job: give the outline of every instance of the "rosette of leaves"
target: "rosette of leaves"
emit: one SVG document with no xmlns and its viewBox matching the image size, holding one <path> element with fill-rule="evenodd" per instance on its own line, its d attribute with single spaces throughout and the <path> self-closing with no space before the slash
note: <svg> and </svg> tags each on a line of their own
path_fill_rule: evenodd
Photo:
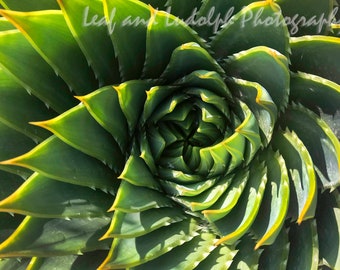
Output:
<svg viewBox="0 0 340 270">
<path fill-rule="evenodd" d="M 62 0 L 54 1 L 23 1 L 3 0 L 0 21 L 0 207 L 0 269 L 288 269 L 340 269 L 340 263 L 340 149 L 338 120 L 334 119 L 340 108 L 340 39 L 336 37 L 337 21 L 330 21 L 335 5 L 332 1 L 209 1 Z M 298 14 L 306 20 L 294 20 L 294 14 Z"/>
</svg>

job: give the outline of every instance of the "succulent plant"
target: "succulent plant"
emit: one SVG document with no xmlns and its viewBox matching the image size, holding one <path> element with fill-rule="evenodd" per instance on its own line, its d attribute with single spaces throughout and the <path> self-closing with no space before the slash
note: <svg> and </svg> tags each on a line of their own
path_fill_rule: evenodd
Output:
<svg viewBox="0 0 340 270">
<path fill-rule="evenodd" d="M 243 0 L 140 1 L 134 0 L 66 0 L 24 1 L 2 0 L 0 27 L 0 256 L 0 269 L 204 269 L 340 269 L 340 144 L 339 140 L 340 82 L 340 58 L 339 17 L 335 1 L 306 1 L 278 0 L 257 1 Z"/>
</svg>

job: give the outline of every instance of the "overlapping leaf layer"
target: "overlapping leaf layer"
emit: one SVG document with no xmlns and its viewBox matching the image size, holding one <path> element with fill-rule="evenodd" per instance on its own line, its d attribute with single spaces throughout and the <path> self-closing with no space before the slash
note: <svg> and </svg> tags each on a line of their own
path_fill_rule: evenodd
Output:
<svg viewBox="0 0 340 270">
<path fill-rule="evenodd" d="M 20 1 L 2 0 L 0 29 L 0 269 L 227 269 L 340 269 L 340 153 L 339 130 L 340 92 L 340 42 L 335 2 L 314 0 L 295 2 L 291 0 L 239 1 L 206 0 L 202 1 L 71 0 Z"/>
</svg>

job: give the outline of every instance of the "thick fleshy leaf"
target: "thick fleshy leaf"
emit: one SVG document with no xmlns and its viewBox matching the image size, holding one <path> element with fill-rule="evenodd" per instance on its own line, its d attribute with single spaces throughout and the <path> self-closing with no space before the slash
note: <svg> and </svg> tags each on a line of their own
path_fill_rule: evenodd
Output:
<svg viewBox="0 0 340 270">
<path fill-rule="evenodd" d="M 130 133 L 131 135 L 135 129 L 143 109 L 144 104 L 146 97 L 146 91 L 150 89 L 153 83 L 149 81 L 135 80 L 131 80 L 133 81 L 128 81 L 121 84 L 117 86 L 114 86 L 114 88 L 117 92 L 120 106 L 122 111 L 126 117 Z"/>
<path fill-rule="evenodd" d="M 160 209 L 152 209 L 141 212 L 131 213 L 125 213 L 121 211 L 115 210 L 111 225 L 109 229 L 103 238 L 127 238 L 138 237 L 149 233 L 161 227 L 168 226 L 173 223 L 182 221 L 186 218 L 182 209 L 174 208 L 164 207 Z"/>
<path fill-rule="evenodd" d="M 6 18 L 2 17 L 0 17 L 0 31 L 3 31 L 16 29 Z M 0 7 L 1 9 L 1 5 Z"/>
<path fill-rule="evenodd" d="M 78 95 L 85 94 L 94 89 L 98 88 L 98 84 L 95 79 L 92 70 L 89 68 L 85 58 L 75 40 L 71 34 L 63 16 L 61 11 L 53 10 L 48 11 L 37 11 L 29 13 L 25 13 L 10 11 L 1 11 L 0 13 L 11 21 L 23 34 L 46 62 L 54 69 L 56 73 L 60 75 L 73 91 Z M 49 42 L 46 42 L 45 36 L 49 36 Z M 44 25 L 49 25 L 48 29 Z M 53 31 L 53 35 L 49 34 Z"/>
<path fill-rule="evenodd" d="M 284 23 L 284 19 L 281 13 L 280 7 L 272 1 L 259 1 L 249 5 L 243 9 L 233 17 L 230 20 L 214 37 L 211 44 L 213 50 L 216 58 L 224 58 L 240 51 L 249 49 L 258 46 L 266 46 L 273 49 L 288 57 L 289 49 L 289 35 L 287 27 Z"/>
<path fill-rule="evenodd" d="M 52 136 L 24 155 L 6 161 L 0 162 L 1 165 L 16 165 L 31 169 L 40 173 L 46 177 L 73 184 L 95 188 L 99 188 L 107 191 L 114 192 L 116 177 L 115 173 L 99 161 L 78 151 L 64 143 L 56 137 Z"/>
<path fill-rule="evenodd" d="M 169 252 L 158 258 L 142 265 L 135 267 L 134 269 L 138 270 L 142 270 L 157 269 L 160 265 L 164 269 L 197 269 L 196 266 L 202 261 L 204 262 L 205 258 L 217 247 L 213 245 L 215 239 L 215 235 L 207 233 L 203 233 L 195 237 L 190 241 L 180 246 L 173 249 Z M 204 269 L 213 269 L 211 266 Z"/>
<path fill-rule="evenodd" d="M 195 12 L 195 16 L 191 16 L 185 21 L 196 30 L 199 34 L 201 36 L 207 40 L 211 37 L 215 35 L 222 26 L 229 22 L 232 16 L 246 6 L 255 1 L 253 0 L 231 0 L 227 1 L 223 0 L 203 0 L 201 8 Z"/>
<path fill-rule="evenodd" d="M 304 107 L 295 105 L 296 106 L 290 106 L 286 111 L 283 117 L 281 118 L 285 126 L 294 131 L 306 146 L 316 168 L 315 169 L 322 183 L 323 188 L 326 189 L 330 188 L 332 190 L 340 185 L 340 142 L 336 136 L 324 121 L 312 112 L 305 109 Z"/>
<path fill-rule="evenodd" d="M 115 58 L 114 50 L 109 36 L 107 32 L 107 26 L 103 8 L 103 1 L 99 0 L 90 0 L 86 1 L 80 0 L 67 0 L 57 0 L 62 10 L 68 25 L 73 35 L 77 41 L 99 81 L 99 86 L 117 83 L 120 81 L 120 77 L 117 60 Z"/>
<path fill-rule="evenodd" d="M 294 224 L 290 226 L 289 238 L 290 244 L 290 249 L 289 256 L 287 264 L 287 269 L 306 269 L 317 270 L 319 261 L 319 248 L 317 232 L 316 223 L 315 221 L 310 220 L 304 222 L 300 225 Z"/>
<path fill-rule="evenodd" d="M 0 3 L 3 6 L 8 9 L 20 11 L 30 11 L 48 9 L 59 9 L 57 4 L 55 0 L 41 0 L 38 2 L 27 0 L 15 1 L 17 0 L 1 0 Z"/>
<path fill-rule="evenodd" d="M 37 217 L 50 218 L 70 218 L 99 217 L 107 215 L 106 211 L 107 211 L 112 203 L 113 197 L 100 191 L 95 191 L 87 187 L 82 187 L 61 182 L 50 179 L 38 174 L 34 174 L 27 180 L 12 194 L 8 197 L 0 202 L 0 211 L 10 212 Z M 48 204 L 46 204 L 46 198 L 48 198 Z"/>
<path fill-rule="evenodd" d="M 50 269 L 67 270 L 71 269 L 73 270 L 96 269 L 101 263 L 107 255 L 107 250 L 98 250 L 91 252 L 87 252 L 81 255 L 57 256 L 53 257 L 41 258 L 43 257 L 38 258 L 36 257 L 32 258 L 31 262 L 26 270 L 46 270 Z"/>
<path fill-rule="evenodd" d="M 253 223 L 256 217 L 259 210 L 265 189 L 267 180 L 266 169 L 263 163 L 259 163 L 256 159 L 252 164 L 249 175 L 250 175 L 249 180 L 246 187 L 242 194 L 239 202 L 232 210 L 228 215 L 221 219 L 213 223 L 213 225 L 217 231 L 222 237 L 218 240 L 217 244 L 221 244 L 223 243 L 230 244 L 234 244 L 238 240 L 244 235 L 245 235 Z"/>
<path fill-rule="evenodd" d="M 166 1 L 166 11 L 184 20 L 190 27 L 190 25 L 187 20 L 194 14 L 201 5 L 201 0 L 184 1 L 180 0 L 170 0 Z M 158 1 L 156 0 L 156 2 L 161 2 L 158 0 Z"/>
<path fill-rule="evenodd" d="M 326 34 L 329 30 L 330 26 L 330 22 L 329 22 L 332 18 L 333 6 L 334 1 L 330 0 L 326 0 L 321 2 L 317 0 L 306 0 L 302 1 L 286 0 L 276 0 L 277 4 L 279 4 L 285 17 L 286 22 L 290 30 L 290 34 L 293 36 L 311 35 L 322 34 Z"/>
<path fill-rule="evenodd" d="M 117 58 L 118 58 L 120 71 L 123 81 L 135 79 L 139 79 L 143 69 L 145 57 L 147 24 L 150 18 L 150 10 L 148 6 L 141 1 L 131 0 L 119 0 L 113 1 L 103 0 L 104 10 L 107 26 Z"/>
<path fill-rule="evenodd" d="M 296 71 L 301 71 L 312 74 L 320 76 L 340 84 L 340 38 L 335 37 L 317 36 L 302 36 L 304 37 L 291 38 L 290 44 L 292 52 L 291 57 L 290 56 L 291 61 L 292 69 Z"/>
<path fill-rule="evenodd" d="M 41 57 L 33 48 L 21 33 L 17 30 L 0 32 L 0 66 L 5 70 L 21 85 L 30 93 L 31 93 L 40 99 L 51 108 L 60 113 L 73 106 L 76 104 L 75 100 L 72 96 L 67 86 L 61 78 L 57 76 L 53 70 Z M 35 78 L 39 74 L 39 79 Z"/>
<path fill-rule="evenodd" d="M 224 65 L 227 74 L 237 78 L 240 78 L 249 81 L 257 82 L 266 89 L 277 106 L 279 110 L 283 110 L 288 101 L 289 89 L 289 76 L 288 61 L 286 57 L 274 50 L 263 46 L 259 46 L 236 54 L 229 58 Z M 263 76 L 263 74 L 271 74 L 271 76 Z"/>
<path fill-rule="evenodd" d="M 11 194 L 22 184 L 23 180 L 22 178 L 17 175 L 0 170 L 0 183 L 1 187 L 0 192 L 0 200 L 4 199 L 5 198 Z"/>
<path fill-rule="evenodd" d="M 209 253 L 208 257 L 207 257 L 194 269 L 197 270 L 204 270 L 208 269 L 212 270 L 229 269 L 230 266 L 234 258 L 237 253 L 237 251 L 234 246 L 228 246 L 220 245 L 210 252 Z"/>
<path fill-rule="evenodd" d="M 168 252 L 174 248 L 180 246 L 189 241 L 195 236 L 197 235 L 198 224 L 192 219 L 188 219 L 183 221 L 175 223 L 169 226 L 163 227 L 148 234 L 147 235 L 135 238 L 129 238 L 125 239 L 115 238 L 113 241 L 112 247 L 107 258 L 103 263 L 99 269 L 118 269 L 136 266 L 156 258 Z"/>
<path fill-rule="evenodd" d="M 24 216 L 18 215 L 11 215 L 8 213 L 0 213 L 0 243 L 1 243 L 7 239 L 15 230 L 20 224 L 24 218 Z M 0 268 L 1 270 L 4 268 L 1 268 L 1 258 L 0 260 Z"/>
<path fill-rule="evenodd" d="M 239 244 L 236 246 L 236 250 L 238 250 L 238 252 L 234 258 L 230 268 L 228 269 L 232 270 L 245 269 L 249 270 L 252 269 L 256 270 L 258 269 L 259 259 L 263 250 L 255 250 L 253 249 L 254 245 L 254 242 L 248 234 L 241 239 Z"/>
<path fill-rule="evenodd" d="M 189 42 L 191 43 L 186 43 L 176 48 L 173 52 L 169 63 L 164 71 L 161 75 L 160 78 L 165 80 L 167 82 L 172 82 L 176 79 L 178 79 L 183 76 L 187 75 L 196 70 L 204 70 L 215 71 L 220 74 L 224 73 L 223 69 L 219 65 L 213 57 L 204 49 L 198 44 L 194 42 Z"/>
<path fill-rule="evenodd" d="M 99 237 L 104 233 L 110 220 L 108 217 L 102 218 L 94 218 L 90 220 L 86 219 L 74 219 L 70 220 L 60 219 L 46 219 L 26 217 L 14 233 L 4 242 L 0 244 L 0 257 L 8 257 L 59 256 L 75 254 L 81 254 L 82 252 L 91 251 L 99 249 L 107 249 L 109 245 L 109 240 L 99 241 Z"/>
<path fill-rule="evenodd" d="M 290 196 L 290 205 L 289 214 L 292 215 L 293 220 L 297 219 L 298 224 L 301 224 L 305 220 L 314 217 L 317 198 L 316 188 L 317 190 L 316 178 L 311 157 L 310 156 L 307 149 L 295 133 L 287 131 L 283 132 L 281 131 L 277 131 L 274 136 L 272 141 L 274 149 L 279 151 L 279 152 L 284 158 L 288 171 L 291 182 L 290 189 L 291 189 Z"/>
<path fill-rule="evenodd" d="M 246 185 L 249 178 L 249 172 L 245 171 L 238 171 L 233 178 L 230 186 L 228 189 L 210 209 L 202 211 L 202 212 L 209 222 L 214 222 L 224 217 L 234 208 L 238 201 Z"/>
<path fill-rule="evenodd" d="M 4 124 L 0 120 L 0 134 L 1 138 L 0 151 L 0 161 L 1 161 L 13 158 L 17 156 L 25 153 L 34 147 L 36 144 L 29 138 Z M 32 174 L 31 170 L 22 167 L 16 166 L 8 166 L 0 164 L 0 178 L 5 180 L 7 177 L 12 178 L 12 177 L 16 178 L 14 175 L 12 176 L 8 173 L 14 174 L 24 179 L 28 178 Z M 6 190 L 9 183 L 3 182 L 7 184 L 1 186 L 1 191 Z M 1 175 L 2 173 L 5 175 Z"/>
<path fill-rule="evenodd" d="M 121 170 L 124 164 L 124 160 L 125 158 L 118 145 L 110 134 L 99 125 L 91 115 L 83 104 L 74 107 L 68 111 L 51 120 L 40 122 L 33 122 L 32 124 L 42 127 L 53 132 L 56 136 L 67 144 L 88 155 L 98 159 L 112 168 L 117 172 Z M 83 134 L 80 137 L 79 134 Z"/>
<path fill-rule="evenodd" d="M 26 259 L 10 258 L 11 259 L 6 259 L 0 260 L 0 270 L 27 270 L 27 267 L 30 261 L 30 259 Z"/>
<path fill-rule="evenodd" d="M 142 158 L 137 156 L 131 155 L 128 160 L 127 160 L 124 168 L 121 174 L 118 178 L 127 181 L 133 185 L 149 188 L 154 189 L 160 191 L 162 190 L 159 183 L 157 181 L 152 174 L 146 164 Z"/>
<path fill-rule="evenodd" d="M 35 97 L 28 94 L 26 90 L 19 85 L 4 73 L 4 71 L 0 69 L 0 93 L 1 97 L 0 102 L 0 120 L 16 130 L 29 137 L 33 140 L 37 142 L 47 138 L 50 134 L 49 132 L 33 126 L 28 123 L 30 121 L 35 121 L 44 120 L 50 117 L 55 117 L 55 112 L 47 108 L 44 103 Z M 16 103 L 16 106 L 11 105 Z"/>
<path fill-rule="evenodd" d="M 127 124 L 126 119 L 119 105 L 117 90 L 116 92 L 111 85 L 97 90 L 85 96 L 77 97 L 86 107 L 94 119 L 106 130 L 110 133 L 119 145 L 123 153 L 126 151 L 127 145 L 129 140 Z"/>
<path fill-rule="evenodd" d="M 175 49 L 183 44 L 190 42 L 198 43 L 204 50 L 206 47 L 200 38 L 190 27 L 173 15 L 162 11 L 151 9 L 151 17 L 147 28 L 146 51 L 146 59 L 143 74 L 143 78 L 158 78 L 165 69 L 171 58 L 171 54 Z"/>
<path fill-rule="evenodd" d="M 282 228 L 281 232 L 279 234 L 276 238 L 273 244 L 265 248 L 260 258 L 259 265 L 259 269 L 268 270 L 276 269 L 279 270 L 286 270 L 289 252 L 289 248 L 290 246 L 288 237 L 288 233 L 285 228 Z"/>
<path fill-rule="evenodd" d="M 294 72 L 291 77 L 290 91 L 290 99 L 296 103 L 300 103 L 311 110 L 316 111 L 321 107 L 322 111 L 328 114 L 335 114 L 337 110 L 340 110 L 340 85 L 328 80 L 321 77 L 305 73 L 300 72 L 296 74 Z"/>
<path fill-rule="evenodd" d="M 284 223 L 288 209 L 289 203 L 289 179 L 287 169 L 283 158 L 278 154 L 268 149 L 263 158 L 265 161 L 267 169 L 267 178 L 268 176 L 267 186 L 264 195 L 263 201 L 256 219 L 252 227 L 258 239 L 255 249 L 256 249 L 263 245 L 269 245 L 273 244 Z"/>
<path fill-rule="evenodd" d="M 270 141 L 274 128 L 276 121 L 278 113 L 277 107 L 270 96 L 266 89 L 256 82 L 252 82 L 234 78 L 229 82 L 227 82 L 229 88 L 233 91 L 234 95 L 239 97 L 248 106 L 255 116 L 259 126 L 261 130 L 262 140 L 267 143 Z"/>
<path fill-rule="evenodd" d="M 169 207 L 173 207 L 173 202 L 168 197 L 164 196 L 164 194 L 154 190 L 143 187 L 140 187 L 133 185 L 126 181 L 123 181 L 120 186 L 114 203 L 110 210 L 120 210 L 129 213 L 134 213 L 151 209 L 156 208 Z M 130 194 L 140 194 L 137 196 L 130 196 Z"/>
<path fill-rule="evenodd" d="M 340 200 L 339 191 L 335 190 L 335 192 L 329 193 L 327 191 L 320 195 L 320 203 L 318 204 L 317 217 L 317 226 L 319 241 L 320 257 L 323 263 L 334 269 L 340 268 Z"/>
</svg>

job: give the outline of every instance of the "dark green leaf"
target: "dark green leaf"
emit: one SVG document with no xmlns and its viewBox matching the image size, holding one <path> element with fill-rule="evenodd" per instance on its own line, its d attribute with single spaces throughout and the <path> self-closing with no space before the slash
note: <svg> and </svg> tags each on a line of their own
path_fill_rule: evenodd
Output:
<svg viewBox="0 0 340 270">
<path fill-rule="evenodd" d="M 40 1 L 22 0 L 19 1 L 15 0 L 1 0 L 0 3 L 2 5 L 8 9 L 20 11 L 30 11 L 48 9 L 59 9 L 58 5 L 55 0 L 38 0 Z"/>
</svg>

